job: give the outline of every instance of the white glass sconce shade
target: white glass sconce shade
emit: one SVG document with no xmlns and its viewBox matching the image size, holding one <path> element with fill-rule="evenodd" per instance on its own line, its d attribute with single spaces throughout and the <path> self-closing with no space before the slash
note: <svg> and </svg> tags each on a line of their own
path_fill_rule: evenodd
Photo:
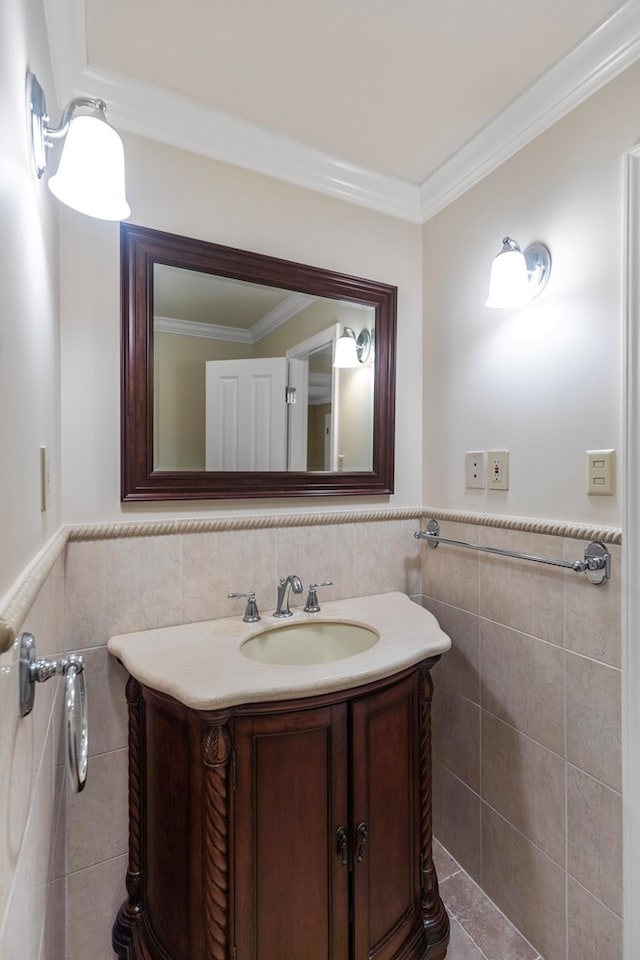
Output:
<svg viewBox="0 0 640 960">
<path fill-rule="evenodd" d="M 528 246 L 523 253 L 517 243 L 509 237 L 504 237 L 502 251 L 494 258 L 491 269 L 489 289 L 486 305 L 495 308 L 502 308 L 522 306 L 539 294 L 546 284 L 550 273 L 551 261 L 549 251 L 543 244 L 535 243 Z"/>
<path fill-rule="evenodd" d="M 78 116 L 71 120 L 57 172 L 49 181 L 49 189 L 61 201 L 82 213 L 105 220 L 121 220 L 127 218 L 131 212 L 125 196 L 125 180 L 124 151 L 121 139 L 115 130 L 102 118 L 95 116 Z"/>
<path fill-rule="evenodd" d="M 44 93 L 35 75 L 30 73 L 27 78 L 27 96 L 30 115 L 30 126 L 34 167 L 38 178 L 42 177 L 47 167 L 49 150 L 57 140 L 62 141 L 62 151 L 57 172 L 49 181 L 49 189 L 61 201 L 84 214 L 106 220 L 121 220 L 127 218 L 131 211 L 126 199 L 124 149 L 119 134 L 105 121 L 106 105 L 102 100 L 83 97 L 73 98 L 65 108 L 58 127 L 49 126 Z M 91 114 L 74 115 L 75 111 L 84 108 L 91 109 Z"/>
<path fill-rule="evenodd" d="M 372 354 L 373 348 L 373 336 L 368 329 L 364 328 L 356 339 L 354 331 L 349 327 L 345 327 L 343 332 L 336 342 L 333 366 L 339 368 L 355 367 L 366 362 Z"/>
<path fill-rule="evenodd" d="M 356 340 L 354 332 L 349 327 L 345 327 L 344 331 L 336 341 L 333 366 L 336 368 L 345 368 L 356 367 L 358 364 L 358 358 Z"/>
</svg>

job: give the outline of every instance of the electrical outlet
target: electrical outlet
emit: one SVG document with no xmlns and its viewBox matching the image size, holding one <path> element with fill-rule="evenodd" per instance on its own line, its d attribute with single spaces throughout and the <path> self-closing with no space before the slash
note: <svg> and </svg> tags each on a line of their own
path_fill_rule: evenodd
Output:
<svg viewBox="0 0 640 960">
<path fill-rule="evenodd" d="M 465 487 L 469 489 L 485 489 L 485 459 L 486 455 L 484 451 L 474 451 L 465 453 Z"/>
<path fill-rule="evenodd" d="M 489 490 L 508 490 L 509 486 L 509 451 L 489 451 L 487 457 L 487 485 Z"/>
<path fill-rule="evenodd" d="M 614 495 L 615 487 L 615 450 L 611 449 L 587 451 L 587 495 Z"/>
</svg>

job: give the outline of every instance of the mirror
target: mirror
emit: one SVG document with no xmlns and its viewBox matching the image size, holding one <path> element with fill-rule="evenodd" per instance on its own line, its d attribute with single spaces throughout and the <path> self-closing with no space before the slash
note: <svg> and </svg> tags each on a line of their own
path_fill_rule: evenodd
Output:
<svg viewBox="0 0 640 960">
<path fill-rule="evenodd" d="M 129 224 L 121 224 L 122 360 L 122 500 L 142 500 L 376 494 L 393 493 L 396 287 Z M 349 367 L 334 367 L 337 339 L 350 337 L 353 359 Z"/>
</svg>

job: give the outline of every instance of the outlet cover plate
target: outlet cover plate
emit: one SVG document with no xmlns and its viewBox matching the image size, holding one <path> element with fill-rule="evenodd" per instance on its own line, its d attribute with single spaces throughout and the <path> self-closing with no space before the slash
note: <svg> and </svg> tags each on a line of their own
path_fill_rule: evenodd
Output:
<svg viewBox="0 0 640 960">
<path fill-rule="evenodd" d="M 505 491 L 509 489 L 509 451 L 501 450 L 503 451 L 489 451 L 487 455 L 487 487 L 491 490 L 503 490 Z"/>
<path fill-rule="evenodd" d="M 485 451 L 473 451 L 465 453 L 465 487 L 468 489 L 485 489 L 485 465 L 486 455 Z"/>
</svg>

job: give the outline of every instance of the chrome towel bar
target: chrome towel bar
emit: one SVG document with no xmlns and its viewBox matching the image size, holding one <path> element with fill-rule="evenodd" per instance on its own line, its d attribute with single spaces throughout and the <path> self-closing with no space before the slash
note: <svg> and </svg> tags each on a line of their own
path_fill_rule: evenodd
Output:
<svg viewBox="0 0 640 960">
<path fill-rule="evenodd" d="M 76 654 L 70 654 L 58 660 L 36 659 L 35 638 L 31 633 L 24 632 L 21 637 L 20 646 L 19 679 L 20 715 L 24 717 L 31 713 L 34 703 L 36 682 L 44 682 L 54 676 L 63 676 L 65 681 L 64 701 L 67 749 L 67 771 L 73 792 L 82 792 L 86 782 L 88 765 L 88 719 L 86 690 L 84 676 L 84 662 L 82 657 Z"/>
<path fill-rule="evenodd" d="M 441 537 L 438 521 L 431 518 L 428 522 L 426 531 L 415 531 L 414 538 L 426 540 L 430 548 L 436 548 L 441 543 L 470 549 L 491 554 L 540 563 L 586 573 L 590 582 L 597 585 L 607 581 L 610 577 L 611 557 L 609 552 L 603 544 L 598 541 L 593 541 L 585 548 L 584 559 L 574 561 L 552 558 L 546 558 L 509 550 L 470 543 Z"/>
</svg>

